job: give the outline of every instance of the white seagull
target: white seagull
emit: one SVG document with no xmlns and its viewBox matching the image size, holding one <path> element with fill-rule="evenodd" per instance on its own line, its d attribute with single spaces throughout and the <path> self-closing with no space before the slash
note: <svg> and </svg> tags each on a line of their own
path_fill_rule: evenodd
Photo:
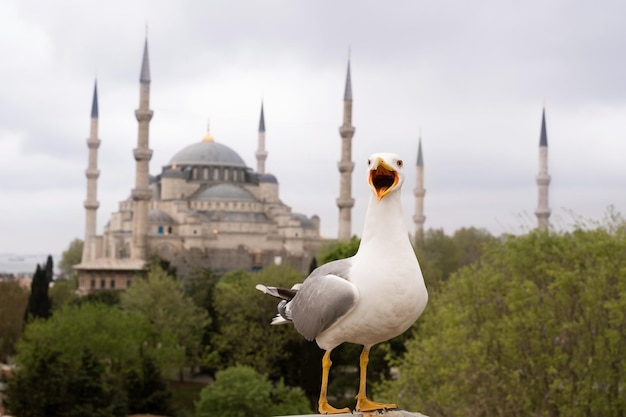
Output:
<svg viewBox="0 0 626 417">
<path fill-rule="evenodd" d="M 396 408 L 395 404 L 376 403 L 366 397 L 366 372 L 370 348 L 374 345 L 402 334 L 416 321 L 426 307 L 428 295 L 419 264 L 410 241 L 401 203 L 401 188 L 404 181 L 403 162 L 398 155 L 391 153 L 375 153 L 368 160 L 368 182 L 372 191 L 368 206 L 360 245 L 356 254 L 352 257 L 327 263 L 314 270 L 304 281 L 289 289 L 257 285 L 256 288 L 265 293 L 282 299 L 278 306 L 279 314 L 273 319 L 272 324 L 293 323 L 297 331 L 308 340 L 316 340 L 318 346 L 326 351 L 322 360 L 322 381 L 318 405 L 319 413 L 332 414 L 351 412 L 348 408 L 338 409 L 329 405 L 327 398 L 328 375 L 331 365 L 330 354 L 333 349 L 344 342 L 364 345 L 360 358 L 360 381 L 356 407 L 356 411 L 370 411 Z"/>
</svg>

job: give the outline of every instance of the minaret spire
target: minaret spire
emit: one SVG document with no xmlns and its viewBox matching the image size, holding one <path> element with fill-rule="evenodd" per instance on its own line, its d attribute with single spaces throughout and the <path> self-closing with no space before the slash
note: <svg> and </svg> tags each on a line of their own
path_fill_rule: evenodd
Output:
<svg viewBox="0 0 626 417">
<path fill-rule="evenodd" d="M 153 153 L 149 146 L 149 124 L 154 112 L 150 108 L 150 75 L 148 53 L 148 42 L 146 37 L 140 76 L 140 98 L 139 107 L 135 112 L 138 123 L 138 131 L 137 148 L 133 150 L 136 163 L 136 180 L 135 187 L 132 191 L 132 196 L 134 203 L 131 257 L 135 259 L 147 260 L 147 252 L 148 210 L 148 204 L 152 197 L 152 192 L 149 188 L 149 162 Z"/>
<path fill-rule="evenodd" d="M 425 221 L 424 210 L 424 198 L 426 191 L 424 187 L 424 167 L 422 149 L 422 143 L 421 132 L 420 132 L 417 157 L 416 170 L 416 188 L 414 189 L 415 201 L 415 213 L 413 217 L 415 225 L 415 238 L 420 241 L 423 240 L 423 226 Z"/>
<path fill-rule="evenodd" d="M 548 230 L 549 226 L 549 217 L 551 213 L 548 202 L 549 201 L 548 194 L 551 178 L 548 172 L 548 146 L 545 113 L 545 103 L 544 105 L 542 115 L 542 120 L 539 145 L 539 172 L 536 178 L 536 183 L 538 187 L 538 206 L 535 212 L 538 222 L 538 228 L 541 230 Z"/>
<path fill-rule="evenodd" d="M 148 41 L 146 36 L 144 48 L 142 63 L 140 75 L 140 82 L 149 84 L 151 82 L 150 75 L 149 55 L 148 52 Z"/>
<path fill-rule="evenodd" d="M 258 147 L 256 152 L 257 166 L 257 173 L 261 174 L 265 174 L 265 162 L 268 154 L 265 148 L 265 128 L 264 109 L 264 105 L 263 100 L 261 104 L 261 109 L 259 125 L 258 138 Z"/>
<path fill-rule="evenodd" d="M 94 84 L 90 128 L 90 135 L 86 142 L 89 150 L 88 161 L 88 167 L 85 172 L 87 180 L 87 196 L 84 204 L 86 217 L 85 230 L 85 235 L 82 258 L 82 263 L 95 259 L 95 245 L 96 231 L 97 211 L 99 204 L 97 197 L 97 181 L 100 171 L 98 170 L 97 157 L 98 149 L 101 142 L 98 136 L 98 109 L 97 86 L 97 79 Z"/>
<path fill-rule="evenodd" d="M 340 173 L 340 193 L 337 199 L 337 205 L 339 209 L 339 217 L 338 240 L 348 240 L 351 236 L 351 210 L 354 205 L 354 200 L 351 193 L 352 179 L 352 173 L 354 169 L 354 162 L 352 162 L 352 139 L 354 135 L 355 129 L 352 125 L 352 103 L 353 99 L 351 81 L 350 56 L 348 62 L 345 88 L 344 92 L 343 117 L 343 123 L 339 130 L 342 141 L 341 152 L 341 159 L 338 164 L 338 168 Z"/>
</svg>

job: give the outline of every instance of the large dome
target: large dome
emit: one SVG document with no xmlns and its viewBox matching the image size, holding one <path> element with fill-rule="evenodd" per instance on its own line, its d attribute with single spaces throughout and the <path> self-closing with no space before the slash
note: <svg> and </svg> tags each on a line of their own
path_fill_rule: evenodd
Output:
<svg viewBox="0 0 626 417">
<path fill-rule="evenodd" d="M 203 141 L 188 146 L 176 153 L 170 160 L 170 165 L 203 165 L 220 166 L 239 167 L 246 168 L 246 165 L 242 158 L 233 150 L 227 146 L 213 141 Z"/>
</svg>

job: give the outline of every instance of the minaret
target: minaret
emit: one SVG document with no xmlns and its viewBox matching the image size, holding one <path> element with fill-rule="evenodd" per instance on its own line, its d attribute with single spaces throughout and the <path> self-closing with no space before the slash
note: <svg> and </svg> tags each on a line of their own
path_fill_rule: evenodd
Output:
<svg viewBox="0 0 626 417">
<path fill-rule="evenodd" d="M 351 176 L 354 169 L 354 164 L 351 159 L 352 140 L 355 130 L 352 124 L 352 95 L 350 65 L 350 60 L 348 60 L 347 74 L 344 94 L 343 115 L 343 123 L 339 130 L 342 141 L 341 152 L 341 159 L 338 164 L 338 168 L 340 173 L 340 194 L 336 201 L 339 209 L 339 217 L 338 240 L 348 240 L 351 236 L 351 210 L 354 205 L 354 201 L 351 191 Z"/>
<path fill-rule="evenodd" d="M 416 188 L 414 189 L 415 201 L 415 213 L 413 217 L 415 225 L 415 238 L 421 240 L 423 239 L 423 226 L 426 219 L 424 215 L 424 198 L 426 191 L 424 187 L 424 168 L 422 150 L 421 134 L 420 134 L 417 157 L 416 170 Z"/>
<path fill-rule="evenodd" d="M 138 131 L 137 148 L 133 150 L 136 163 L 136 182 L 135 187 L 132 191 L 132 197 L 134 201 L 133 224 L 132 236 L 131 257 L 135 259 L 147 260 L 148 205 L 153 193 L 149 188 L 149 162 L 153 152 L 149 147 L 149 123 L 153 115 L 153 111 L 149 109 L 150 91 L 150 74 L 148 54 L 148 43 L 146 38 L 140 77 L 140 100 L 139 107 L 135 112 L 138 123 Z"/>
<path fill-rule="evenodd" d="M 258 148 L 256 152 L 257 164 L 257 173 L 261 174 L 265 174 L 265 162 L 268 154 L 265 148 L 265 132 L 264 109 L 263 102 L 262 102 L 260 118 L 258 136 Z"/>
<path fill-rule="evenodd" d="M 549 217 L 551 213 L 548 203 L 548 189 L 551 178 L 548 172 L 548 148 L 546 127 L 545 114 L 545 105 L 543 109 L 541 130 L 539 146 L 539 172 L 536 178 L 536 182 L 538 187 L 538 206 L 535 212 L 538 220 L 538 229 L 543 230 L 548 230 L 549 226 Z"/>
<path fill-rule="evenodd" d="M 95 240 L 96 232 L 97 210 L 99 206 L 97 199 L 97 181 L 100 172 L 98 169 L 97 157 L 98 151 L 101 141 L 98 137 L 98 109 L 97 86 L 97 80 L 94 84 L 94 88 L 91 114 L 90 135 L 87 141 L 87 146 L 89 150 L 88 163 L 88 167 L 85 172 L 87 180 L 87 196 L 84 204 L 86 217 L 85 230 L 85 235 L 82 258 L 82 263 L 95 259 Z"/>
</svg>

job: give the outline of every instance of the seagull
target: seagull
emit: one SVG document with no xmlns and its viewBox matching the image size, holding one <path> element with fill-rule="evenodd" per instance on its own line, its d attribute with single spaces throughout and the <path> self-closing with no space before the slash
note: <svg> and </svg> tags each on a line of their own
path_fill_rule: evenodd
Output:
<svg viewBox="0 0 626 417">
<path fill-rule="evenodd" d="M 349 258 L 333 261 L 318 267 L 302 282 L 289 289 L 258 285 L 257 289 L 282 300 L 278 303 L 278 315 L 271 321 L 273 325 L 292 323 L 298 332 L 308 340 L 315 340 L 319 347 L 325 351 L 322 361 L 322 380 L 318 408 L 321 414 L 350 413 L 348 408 L 338 409 L 329 405 L 327 398 L 328 378 L 332 363 L 330 357 L 332 350 L 344 342 L 363 345 L 360 361 L 360 382 L 356 400 L 356 412 L 395 409 L 397 405 L 374 402 L 368 399 L 366 393 L 366 375 L 369 353 L 372 346 L 402 334 L 419 318 L 427 304 L 428 295 L 419 264 L 410 241 L 401 203 L 401 188 L 405 178 L 403 162 L 398 155 L 391 153 L 375 153 L 367 160 L 368 170 L 367 178 L 371 192 L 359 249 L 355 255 Z"/>
</svg>

